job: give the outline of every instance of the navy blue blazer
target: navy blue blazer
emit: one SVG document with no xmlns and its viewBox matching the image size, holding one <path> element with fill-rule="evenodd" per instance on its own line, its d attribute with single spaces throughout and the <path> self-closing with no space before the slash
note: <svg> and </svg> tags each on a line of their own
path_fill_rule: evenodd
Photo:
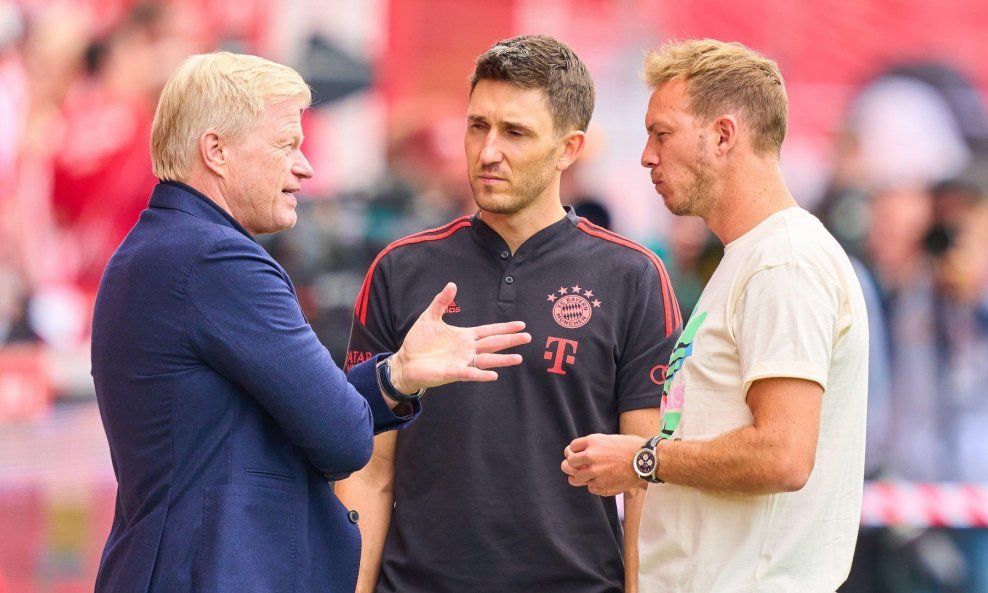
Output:
<svg viewBox="0 0 988 593">
<path fill-rule="evenodd" d="M 353 592 L 361 553 L 358 529 L 327 483 L 362 467 L 371 458 L 373 433 L 405 425 L 413 417 L 396 417 L 383 401 L 374 377 L 375 358 L 354 368 L 347 379 L 305 321 L 288 275 L 236 221 L 205 196 L 180 183 L 160 183 L 153 191 L 149 205 L 106 267 L 95 306 L 92 336 L 92 372 L 118 484 L 114 521 L 100 565 L 95 591 L 111 593 L 176 592 Z"/>
</svg>

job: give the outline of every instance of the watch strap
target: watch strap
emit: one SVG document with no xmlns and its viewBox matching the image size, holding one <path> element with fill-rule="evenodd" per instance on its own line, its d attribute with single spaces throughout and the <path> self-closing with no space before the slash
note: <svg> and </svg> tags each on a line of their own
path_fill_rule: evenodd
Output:
<svg viewBox="0 0 988 593">
<path fill-rule="evenodd" d="M 661 484 L 665 482 L 656 476 L 659 468 L 659 461 L 657 447 L 659 441 L 663 439 L 662 435 L 658 435 L 650 438 L 644 443 L 639 451 L 636 455 L 634 460 L 636 473 L 643 479 L 651 483 Z M 638 466 L 640 454 L 650 454 L 655 462 L 650 472 L 644 472 Z"/>
<path fill-rule="evenodd" d="M 419 400 L 424 394 L 427 389 L 423 388 L 412 394 L 405 394 L 396 389 L 391 381 L 391 368 L 390 364 L 391 358 L 390 356 L 376 363 L 376 373 L 378 385 L 381 391 L 389 398 L 396 402 L 403 403 L 413 402 Z"/>
</svg>

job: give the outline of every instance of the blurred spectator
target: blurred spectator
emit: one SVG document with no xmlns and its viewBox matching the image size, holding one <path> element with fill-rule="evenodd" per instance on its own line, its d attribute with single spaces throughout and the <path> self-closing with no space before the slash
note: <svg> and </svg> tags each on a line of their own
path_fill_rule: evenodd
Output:
<svg viewBox="0 0 988 593">
<path fill-rule="evenodd" d="M 7 0 L 0 0 L 0 129 L 3 135 L 0 140 L 0 182 L 9 182 L 12 178 L 17 156 L 19 132 L 27 106 L 26 76 L 18 47 L 23 33 L 23 19 L 19 8 Z M 4 188 L 10 186 L 3 183 Z"/>
<path fill-rule="evenodd" d="M 872 358 L 888 352 L 888 385 L 870 380 L 868 451 L 868 476 L 920 482 L 988 482 L 988 394 L 988 326 L 978 322 L 983 287 L 978 271 L 988 249 L 988 239 L 978 236 L 973 214 L 982 198 L 978 181 L 988 179 L 988 121 L 978 90 L 959 72 L 944 64 L 916 63 L 889 68 L 867 84 L 855 99 L 838 145 L 832 181 L 819 206 L 819 214 L 849 250 L 868 262 L 881 295 L 881 307 L 869 307 L 869 313 L 882 315 L 887 329 L 872 328 Z M 988 531 L 975 529 L 888 529 L 862 530 L 854 570 L 842 591 L 892 591 L 907 593 L 988 591 Z"/>
<path fill-rule="evenodd" d="M 85 11 L 73 5 L 56 4 L 31 13 L 22 47 L 22 62 L 28 102 L 23 111 L 23 124 L 14 134 L 19 153 L 13 183 L 9 186 L 10 194 L 11 224 L 8 229 L 14 264 L 19 269 L 33 291 L 45 285 L 65 281 L 67 255 L 75 252 L 75 245 L 64 245 L 55 233 L 51 209 L 51 178 L 52 156 L 59 143 L 61 128 L 61 105 L 70 87 L 81 71 L 80 57 L 90 34 L 90 22 Z"/>
<path fill-rule="evenodd" d="M 4 263 L 12 264 L 19 259 L 20 245 L 16 233 L 18 213 L 16 206 L 14 189 L 17 177 L 18 156 L 23 124 L 28 107 L 28 95 L 27 78 L 19 46 L 23 30 L 23 18 L 17 6 L 5 0 L 0 0 L 0 266 Z"/>
<path fill-rule="evenodd" d="M 45 250 L 44 231 L 46 227 L 47 197 L 45 186 L 35 173 L 32 157 L 32 132 L 47 102 L 43 94 L 44 87 L 37 88 L 33 85 L 35 72 L 33 66 L 58 52 L 52 50 L 56 43 L 44 43 L 38 39 L 37 32 L 44 29 L 47 21 L 40 19 L 29 32 L 23 14 L 14 3 L 0 0 L 0 263 L 13 267 L 33 288 L 39 263 Z M 52 76 L 60 75 L 60 70 L 53 68 Z M 64 35 L 61 41 L 66 42 L 72 35 Z M 34 184 L 28 189 L 28 179 Z"/>
<path fill-rule="evenodd" d="M 889 335 L 872 335 L 872 340 L 888 340 L 891 356 L 890 396 L 870 402 L 869 461 L 880 477 L 919 482 L 988 482 L 988 441 L 983 437 L 988 427 L 988 364 L 988 325 L 982 322 L 988 276 L 988 216 L 977 186 L 953 180 L 936 184 L 930 191 L 904 188 L 883 191 L 872 197 L 868 249 L 884 298 Z M 861 572 L 873 568 L 872 587 L 906 593 L 988 591 L 988 531 L 977 529 L 940 529 L 912 530 L 894 528 L 862 532 L 862 554 L 874 554 L 873 562 L 859 562 L 850 584 L 862 579 Z"/>
<path fill-rule="evenodd" d="M 938 260 L 938 280 L 942 347 L 947 349 L 947 362 L 943 403 L 950 415 L 945 430 L 949 450 L 944 479 L 965 482 L 988 482 L 988 416 L 988 314 L 988 202 L 981 199 L 962 212 L 956 227 L 956 239 Z M 988 572 L 988 548 L 981 565 Z M 981 591 L 988 591 L 988 580 L 983 580 Z"/>
<path fill-rule="evenodd" d="M 830 183 L 817 207 L 818 215 L 850 252 L 859 257 L 863 255 L 868 228 L 869 196 L 877 190 L 892 186 L 926 187 L 940 180 L 954 177 L 974 166 L 984 164 L 988 155 L 988 119 L 978 91 L 964 75 L 948 65 L 926 62 L 900 65 L 885 70 L 864 86 L 853 101 L 844 127 L 835 146 L 835 161 Z"/>
<path fill-rule="evenodd" d="M 26 285 L 13 269 L 0 267 L 0 346 L 21 343 L 35 343 L 40 339 L 28 321 L 27 309 L 28 305 L 28 294 Z"/>
<path fill-rule="evenodd" d="M 982 191 L 975 182 L 966 179 L 954 177 L 935 183 L 930 190 L 932 201 L 932 219 L 929 231 L 924 239 L 926 250 L 935 256 L 941 255 L 953 245 L 960 227 L 965 224 L 965 220 L 982 198 Z"/>
<path fill-rule="evenodd" d="M 944 368 L 940 355 L 935 321 L 937 301 L 934 261 L 925 248 L 924 239 L 932 222 L 932 199 L 928 192 L 918 189 L 902 188 L 882 191 L 872 199 L 871 216 L 872 223 L 868 238 L 870 260 L 883 295 L 890 337 L 872 336 L 872 340 L 889 339 L 892 355 L 892 401 L 887 409 L 872 408 L 872 413 L 886 416 L 887 435 L 870 435 L 869 444 L 884 456 L 879 464 L 884 474 L 920 481 L 936 481 L 945 469 L 941 464 L 944 442 L 941 438 L 943 409 L 937 397 L 930 396 L 941 392 L 938 380 Z M 901 438 L 906 434 L 914 434 L 915 438 Z"/>
<path fill-rule="evenodd" d="M 450 116 L 436 109 L 424 113 L 406 114 L 411 120 L 397 123 L 398 132 L 391 138 L 387 153 L 387 172 L 385 177 L 370 188 L 369 225 L 364 228 L 365 236 L 382 249 L 395 238 L 442 224 L 455 217 L 473 212 L 474 206 L 466 176 L 463 172 L 462 133 L 466 124 L 461 116 Z"/>
<path fill-rule="evenodd" d="M 988 203 L 982 198 L 976 201 L 957 218 L 953 232 L 948 235 L 954 238 L 946 250 L 944 261 L 942 279 L 946 292 L 958 302 L 971 306 L 980 314 L 976 322 L 982 326 L 988 323 L 988 319 L 980 316 L 988 306 L 985 300 L 988 295 Z"/>
<path fill-rule="evenodd" d="M 85 73 L 70 89 L 63 105 L 63 135 L 54 156 L 52 193 L 55 219 L 59 228 L 70 236 L 77 249 L 76 280 L 88 291 L 95 291 L 107 260 L 136 221 L 155 182 L 151 170 L 148 150 L 155 100 L 166 77 L 184 56 L 202 49 L 195 28 L 188 26 L 194 19 L 183 19 L 180 4 L 152 1 L 135 4 L 122 21 L 105 36 L 92 42 L 84 53 Z"/>
</svg>

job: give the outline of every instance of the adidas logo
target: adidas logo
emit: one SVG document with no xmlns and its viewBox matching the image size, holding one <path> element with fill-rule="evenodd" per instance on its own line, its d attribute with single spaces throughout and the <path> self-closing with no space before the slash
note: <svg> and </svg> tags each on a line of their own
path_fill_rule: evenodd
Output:
<svg viewBox="0 0 988 593">
<path fill-rule="evenodd" d="M 445 312 L 449 314 L 454 313 L 458 313 L 462 310 L 461 309 L 456 303 L 454 299 L 448 306 Z"/>
</svg>

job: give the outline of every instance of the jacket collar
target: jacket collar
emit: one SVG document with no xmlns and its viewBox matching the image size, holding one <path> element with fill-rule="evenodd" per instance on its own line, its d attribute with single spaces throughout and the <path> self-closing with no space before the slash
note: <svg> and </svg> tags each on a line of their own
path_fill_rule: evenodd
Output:
<svg viewBox="0 0 988 593">
<path fill-rule="evenodd" d="M 235 229 L 256 243 L 258 242 L 243 226 L 211 199 L 191 186 L 175 181 L 161 181 L 154 187 L 149 203 L 149 207 L 178 210 L 195 217 L 203 219 Z"/>
</svg>

